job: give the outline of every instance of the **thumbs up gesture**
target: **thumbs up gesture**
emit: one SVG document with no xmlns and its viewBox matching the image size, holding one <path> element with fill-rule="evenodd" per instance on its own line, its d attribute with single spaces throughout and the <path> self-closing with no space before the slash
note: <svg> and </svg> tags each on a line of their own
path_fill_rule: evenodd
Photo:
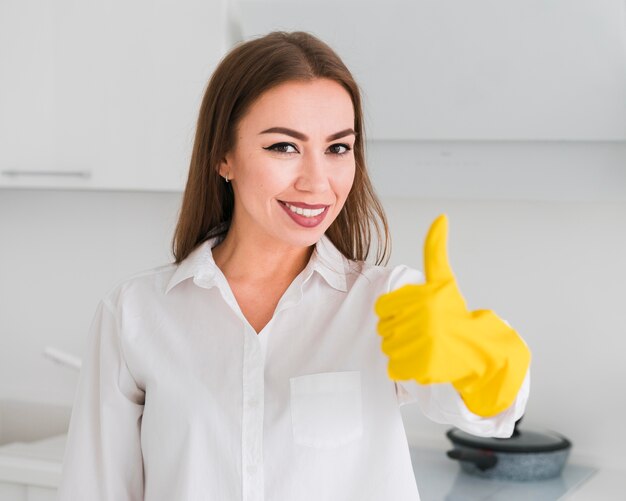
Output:
<svg viewBox="0 0 626 501">
<path fill-rule="evenodd" d="M 491 310 L 469 311 L 459 290 L 447 257 L 447 217 L 443 213 L 433 223 L 426 238 L 424 249 L 425 283 L 406 285 L 379 297 L 375 304 L 375 311 L 379 318 L 377 329 L 382 338 L 382 350 L 389 357 L 388 374 L 392 379 L 401 380 L 413 379 L 421 384 L 450 382 L 459 393 L 470 411 L 484 417 L 492 416 L 504 410 L 513 403 L 525 377 L 530 361 L 530 351 L 525 343 L 514 330 Z"/>
</svg>

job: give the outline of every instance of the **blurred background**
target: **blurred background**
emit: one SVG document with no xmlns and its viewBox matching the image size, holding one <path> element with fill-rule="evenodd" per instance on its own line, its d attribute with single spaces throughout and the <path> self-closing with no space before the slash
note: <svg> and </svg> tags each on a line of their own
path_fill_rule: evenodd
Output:
<svg viewBox="0 0 626 501">
<path fill-rule="evenodd" d="M 1 0 L 0 5 L 0 500 L 44 499 L 53 493 L 60 470 L 59 453 L 78 378 L 77 364 L 88 344 L 87 333 L 99 298 L 131 273 L 172 261 L 171 240 L 186 179 L 198 110 L 209 77 L 222 56 L 237 42 L 278 29 L 310 31 L 331 45 L 345 61 L 362 89 L 365 110 L 368 168 L 391 223 L 392 264 L 405 263 L 422 270 L 422 242 L 433 219 L 444 211 L 449 217 L 449 257 L 470 309 L 491 308 L 518 330 L 533 351 L 531 394 L 522 426 L 556 430 L 574 443 L 568 462 L 588 469 L 558 492 L 569 499 L 624 499 L 626 392 L 626 307 L 626 3 L 622 0 L 509 0 L 322 1 L 219 0 L 138 1 Z M 414 404 L 401 407 L 410 446 L 445 452 L 447 426 L 428 421 Z M 445 498 L 432 494 L 418 481 L 423 500 Z M 553 493 L 531 499 L 562 499 Z M 39 442 L 39 450 L 16 445 Z M 445 499 L 488 499 L 481 497 L 450 497 Z M 459 466 L 448 460 L 453 475 Z"/>
</svg>

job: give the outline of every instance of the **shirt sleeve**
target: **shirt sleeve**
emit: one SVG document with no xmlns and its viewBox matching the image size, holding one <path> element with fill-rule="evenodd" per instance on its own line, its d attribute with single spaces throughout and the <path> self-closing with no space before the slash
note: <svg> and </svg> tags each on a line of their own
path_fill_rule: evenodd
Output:
<svg viewBox="0 0 626 501">
<path fill-rule="evenodd" d="M 140 440 L 141 422 L 143 411 L 144 393 L 137 385 L 125 361 L 119 331 L 119 323 L 113 306 L 103 299 L 99 304 L 91 324 L 87 355 L 83 361 L 73 406 L 63 463 L 61 483 L 59 489 L 59 501 L 89 500 L 94 501 L 114 500 L 119 501 L 143 500 L 143 464 Z"/>
<path fill-rule="evenodd" d="M 509 438 L 513 432 L 515 423 L 524 413 L 530 390 L 530 369 L 529 369 L 513 404 L 499 414 L 486 418 L 473 413 L 468 409 L 460 395 L 450 383 L 423 385 L 413 380 L 394 381 L 399 405 L 417 402 L 422 412 L 430 419 L 438 423 L 452 425 L 472 435 L 502 438 Z M 424 275 L 419 271 L 401 264 L 393 269 L 389 283 L 389 292 L 409 283 L 424 283 Z"/>
<path fill-rule="evenodd" d="M 524 381 L 513 404 L 497 415 L 487 418 L 472 413 L 466 406 L 462 398 L 452 385 L 448 383 L 421 385 L 415 381 L 396 381 L 396 392 L 400 406 L 414 401 L 418 403 L 423 413 L 430 419 L 438 423 L 451 425 L 476 436 L 507 438 L 512 435 L 515 422 L 522 417 L 528 400 L 530 385 L 530 371 L 527 371 Z"/>
</svg>

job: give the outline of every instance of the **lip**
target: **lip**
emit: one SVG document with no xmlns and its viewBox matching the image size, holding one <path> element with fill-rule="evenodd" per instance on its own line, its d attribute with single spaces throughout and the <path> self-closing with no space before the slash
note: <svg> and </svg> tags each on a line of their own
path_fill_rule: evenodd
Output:
<svg viewBox="0 0 626 501">
<path fill-rule="evenodd" d="M 307 228 L 312 228 L 317 226 L 323 221 L 326 216 L 328 212 L 328 205 L 318 205 L 317 208 L 324 208 L 323 212 L 317 216 L 310 217 L 306 217 L 293 212 L 287 206 L 284 202 L 278 201 L 280 206 L 291 219 L 293 221 L 300 226 Z M 314 208 L 317 206 L 304 205 L 306 206 L 302 208 Z"/>
<path fill-rule="evenodd" d="M 279 202 L 286 203 L 293 206 L 301 208 L 316 209 L 324 208 L 329 207 L 329 204 L 309 204 L 302 202 L 283 201 L 279 200 Z"/>
</svg>

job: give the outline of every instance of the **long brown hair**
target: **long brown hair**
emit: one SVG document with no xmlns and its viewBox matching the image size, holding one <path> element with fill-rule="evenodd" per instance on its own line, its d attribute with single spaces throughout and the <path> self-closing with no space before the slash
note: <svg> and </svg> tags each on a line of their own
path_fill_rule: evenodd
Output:
<svg viewBox="0 0 626 501">
<path fill-rule="evenodd" d="M 188 177 L 172 245 L 175 263 L 180 263 L 202 242 L 212 237 L 225 235 L 229 229 L 234 207 L 234 196 L 231 185 L 224 182 L 218 171 L 220 162 L 233 147 L 237 125 L 255 100 L 264 92 L 277 85 L 289 81 L 305 81 L 321 78 L 331 79 L 344 87 L 351 97 L 355 116 L 354 129 L 356 133 L 354 152 L 356 169 L 352 188 L 340 213 L 326 231 L 326 235 L 344 256 L 351 260 L 365 261 L 369 253 L 373 227 L 378 238 L 376 264 L 386 263 L 389 258 L 390 238 L 387 220 L 382 206 L 374 191 L 366 169 L 364 128 L 360 91 L 350 72 L 336 53 L 325 43 L 309 33 L 300 31 L 292 32 L 276 31 L 263 36 L 239 43 L 222 59 L 210 78 L 200 108 Z"/>
</svg>

